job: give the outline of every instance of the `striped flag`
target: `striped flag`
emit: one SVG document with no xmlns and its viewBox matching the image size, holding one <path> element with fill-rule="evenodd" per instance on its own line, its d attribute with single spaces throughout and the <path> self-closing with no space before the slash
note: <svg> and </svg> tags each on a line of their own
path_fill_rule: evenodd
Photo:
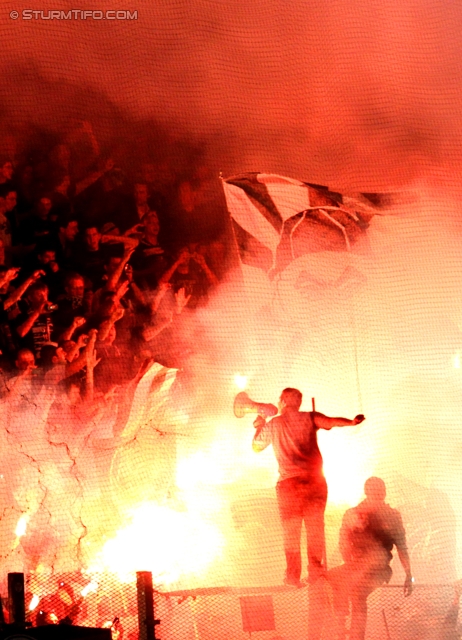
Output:
<svg viewBox="0 0 462 640">
<path fill-rule="evenodd" d="M 365 234 L 370 220 L 381 204 L 371 195 L 358 194 L 353 197 L 343 196 L 324 187 L 273 174 L 248 173 L 222 180 L 228 209 L 232 219 L 235 236 L 242 262 L 261 268 L 272 276 L 281 271 L 297 257 L 309 253 L 328 251 L 350 251 L 359 238 Z"/>
<path fill-rule="evenodd" d="M 147 425 L 156 424 L 161 425 L 169 399 L 169 392 L 174 381 L 178 370 L 165 367 L 158 363 L 154 363 L 144 375 L 138 384 L 136 390 L 133 400 L 130 413 L 121 436 L 122 439 L 130 439 L 134 437 L 141 428 Z"/>
</svg>

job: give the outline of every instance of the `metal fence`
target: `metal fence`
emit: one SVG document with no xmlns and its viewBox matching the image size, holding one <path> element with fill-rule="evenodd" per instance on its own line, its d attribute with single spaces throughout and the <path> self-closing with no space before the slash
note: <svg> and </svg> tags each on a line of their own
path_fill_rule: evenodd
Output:
<svg viewBox="0 0 462 640">
<path fill-rule="evenodd" d="M 156 594 L 156 614 L 161 620 L 158 637 L 164 640 L 244 640 L 250 638 L 265 640 L 308 640 L 308 626 L 309 588 L 291 590 L 283 587 L 248 589 L 209 589 Z M 451 585 L 417 585 L 411 597 L 404 598 L 401 585 L 380 588 L 368 598 L 368 611 L 367 640 L 448 640 L 447 630 L 444 626 L 444 621 L 452 602 L 454 592 Z M 335 625 L 329 597 L 329 589 L 324 591 L 326 606 L 321 624 L 323 640 L 335 640 Z"/>
<path fill-rule="evenodd" d="M 154 615 L 160 622 L 154 631 L 156 640 L 270 640 L 307 640 L 309 627 L 308 619 L 310 588 L 297 589 L 281 586 L 275 587 L 239 588 L 221 587 L 167 592 L 154 590 Z M 108 574 L 90 577 L 80 572 L 50 576 L 28 574 L 25 584 L 26 617 L 36 627 L 40 611 L 48 608 L 51 614 L 59 587 L 64 585 L 78 606 L 74 624 L 93 627 L 113 627 L 113 640 L 138 640 L 139 636 L 137 588 L 135 582 L 124 584 L 116 576 Z M 375 591 L 368 599 L 368 613 L 367 640 L 447 640 L 460 637 L 455 628 L 449 634 L 444 622 L 452 603 L 454 591 L 451 585 L 417 585 L 411 597 L 404 598 L 401 585 L 389 585 Z M 317 623 L 322 630 L 322 640 L 335 640 L 335 626 L 329 590 L 325 585 L 320 587 L 325 605 L 322 617 Z"/>
</svg>

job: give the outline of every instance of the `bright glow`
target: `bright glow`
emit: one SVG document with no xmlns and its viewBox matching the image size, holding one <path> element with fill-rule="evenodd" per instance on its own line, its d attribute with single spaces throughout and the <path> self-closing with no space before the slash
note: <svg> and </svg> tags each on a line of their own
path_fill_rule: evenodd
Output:
<svg viewBox="0 0 462 640">
<path fill-rule="evenodd" d="M 453 357 L 453 364 L 454 368 L 459 369 L 461 368 L 460 355 L 460 353 L 456 353 Z"/>
<path fill-rule="evenodd" d="M 346 505 L 353 506 L 359 502 L 363 494 L 364 479 L 371 475 L 372 470 L 368 468 L 368 461 L 374 458 L 360 444 L 359 434 L 350 434 L 337 429 L 334 433 L 320 434 L 320 439 L 324 440 L 322 451 L 324 463 L 324 470 L 329 492 L 329 502 L 335 505 Z M 324 434 L 328 437 L 323 438 Z"/>
<path fill-rule="evenodd" d="M 226 468 L 221 464 L 220 455 L 213 455 L 212 451 L 200 451 L 190 456 L 178 461 L 177 468 L 177 484 L 179 488 L 186 490 L 192 486 L 199 484 L 204 484 L 220 485 L 225 483 L 226 473 Z"/>
<path fill-rule="evenodd" d="M 99 586 L 97 582 L 92 581 L 82 589 L 81 594 L 82 597 L 86 597 L 88 594 L 96 592 Z"/>
<path fill-rule="evenodd" d="M 38 595 L 34 594 L 28 607 L 29 611 L 33 611 L 36 608 L 40 601 L 40 599 Z"/>
<path fill-rule="evenodd" d="M 17 524 L 15 531 L 16 536 L 19 538 L 25 535 L 27 529 L 27 525 L 29 518 L 29 514 L 25 514 L 20 517 L 20 518 Z"/>
<path fill-rule="evenodd" d="M 212 442 L 199 451 L 180 457 L 177 463 L 176 476 L 176 484 L 187 496 L 187 502 L 190 507 L 199 508 L 202 513 L 209 508 L 212 499 L 211 488 L 226 485 L 230 485 L 251 473 L 255 482 L 257 470 L 261 470 L 261 481 L 266 486 L 274 486 L 277 480 L 277 464 L 271 448 L 264 452 L 257 455 L 252 449 L 251 443 L 254 430 L 251 426 L 241 431 L 237 431 L 235 422 L 232 418 L 228 421 L 224 417 L 219 423 L 219 431 Z"/>
<path fill-rule="evenodd" d="M 117 533 L 116 537 L 105 544 L 102 551 L 102 561 L 105 569 L 117 573 L 120 580 L 125 582 L 133 580 L 134 571 L 152 571 L 154 580 L 158 584 L 170 584 L 185 576 L 193 574 L 198 575 L 204 573 L 209 565 L 219 556 L 224 543 L 220 532 L 212 525 L 206 522 L 197 514 L 176 511 L 153 503 L 144 503 L 133 512 L 131 523 Z"/>
<path fill-rule="evenodd" d="M 234 382 L 237 387 L 241 390 L 244 390 L 247 386 L 248 380 L 247 376 L 239 374 L 234 375 Z"/>
</svg>

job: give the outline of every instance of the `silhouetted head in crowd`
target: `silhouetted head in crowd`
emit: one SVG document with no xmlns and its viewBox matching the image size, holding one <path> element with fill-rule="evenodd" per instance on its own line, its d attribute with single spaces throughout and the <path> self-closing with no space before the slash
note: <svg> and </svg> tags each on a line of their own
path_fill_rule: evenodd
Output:
<svg viewBox="0 0 462 640">
<path fill-rule="evenodd" d="M 67 274 L 64 283 L 64 288 L 67 298 L 74 298 L 83 299 L 85 292 L 85 285 L 84 278 L 79 274 L 74 272 Z"/>
<path fill-rule="evenodd" d="M 36 204 L 36 216 L 43 220 L 47 220 L 52 207 L 52 202 L 50 197 L 46 196 L 41 196 L 38 200 Z"/>
<path fill-rule="evenodd" d="M 149 190 L 147 184 L 141 182 L 137 182 L 134 186 L 134 195 L 137 206 L 141 206 L 146 205 L 149 197 Z"/>
<path fill-rule="evenodd" d="M 16 207 L 17 203 L 17 193 L 15 189 L 7 185 L 0 185 L 0 197 L 5 199 L 5 211 L 10 212 Z"/>
<path fill-rule="evenodd" d="M 367 500 L 371 502 L 378 503 L 384 502 L 386 495 L 386 487 L 385 483 L 381 478 L 375 477 L 371 477 L 366 480 L 364 487 L 364 491 Z"/>
<path fill-rule="evenodd" d="M 144 226 L 144 234 L 146 238 L 148 238 L 151 243 L 157 242 L 158 235 L 160 230 L 160 226 L 158 217 L 156 212 L 150 211 L 142 218 L 142 223 Z"/>
<path fill-rule="evenodd" d="M 120 264 L 122 260 L 122 257 L 117 255 L 111 255 L 108 259 L 104 265 L 104 269 L 106 274 L 110 276 L 114 273 Z"/>
<path fill-rule="evenodd" d="M 59 219 L 59 235 L 60 239 L 63 244 L 74 241 L 79 232 L 78 223 L 77 219 L 71 216 Z"/>
<path fill-rule="evenodd" d="M 15 362 L 16 368 L 20 371 L 26 371 L 35 368 L 35 357 L 32 351 L 26 349 L 22 349 L 18 351 Z"/>
<path fill-rule="evenodd" d="M 39 263 L 44 266 L 56 261 L 56 252 L 52 245 L 45 242 L 40 244 L 39 244 L 36 250 L 37 258 Z"/>
<path fill-rule="evenodd" d="M 12 162 L 9 160 L 3 160 L 0 167 L 0 184 L 13 180 L 12 179 L 14 171 Z"/>
<path fill-rule="evenodd" d="M 48 302 L 48 296 L 49 290 L 47 285 L 43 282 L 38 281 L 28 288 L 26 295 L 26 298 L 33 308 L 38 308 L 44 303 Z"/>
<path fill-rule="evenodd" d="M 44 369 L 48 369 L 59 363 L 64 364 L 66 363 L 66 353 L 62 346 L 47 344 L 41 348 L 40 357 L 40 364 Z"/>
<path fill-rule="evenodd" d="M 93 252 L 99 250 L 101 239 L 102 236 L 97 227 L 93 226 L 90 226 L 84 229 L 84 239 L 85 245 L 88 250 Z"/>
</svg>

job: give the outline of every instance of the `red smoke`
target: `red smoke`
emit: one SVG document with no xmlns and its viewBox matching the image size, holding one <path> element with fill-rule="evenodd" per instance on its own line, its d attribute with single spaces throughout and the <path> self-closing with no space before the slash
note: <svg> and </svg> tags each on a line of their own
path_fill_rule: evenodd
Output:
<svg viewBox="0 0 462 640">
<path fill-rule="evenodd" d="M 184 139 L 204 146 L 217 173 L 250 170 L 274 171 L 339 187 L 351 186 L 365 190 L 381 190 L 436 173 L 451 178 L 460 162 L 461 79 L 460 30 L 462 10 L 457 3 L 441 3 L 434 0 L 386 1 L 369 0 L 316 2 L 270 0 L 213 2 L 202 0 L 187 2 L 126 3 L 116 0 L 98 5 L 80 2 L 81 9 L 138 10 L 138 20 L 26 20 L 9 18 L 10 11 L 26 8 L 10 1 L 2 7 L 2 53 L 3 81 L 0 87 L 5 131 L 12 126 L 16 133 L 28 123 L 58 129 L 68 126 L 70 117 L 91 119 L 96 125 L 97 135 L 110 141 L 131 126 L 132 121 L 145 121 L 145 131 L 158 127 L 169 132 L 169 140 Z M 33 8 L 45 11 L 70 8 L 65 2 L 45 0 Z"/>
</svg>

